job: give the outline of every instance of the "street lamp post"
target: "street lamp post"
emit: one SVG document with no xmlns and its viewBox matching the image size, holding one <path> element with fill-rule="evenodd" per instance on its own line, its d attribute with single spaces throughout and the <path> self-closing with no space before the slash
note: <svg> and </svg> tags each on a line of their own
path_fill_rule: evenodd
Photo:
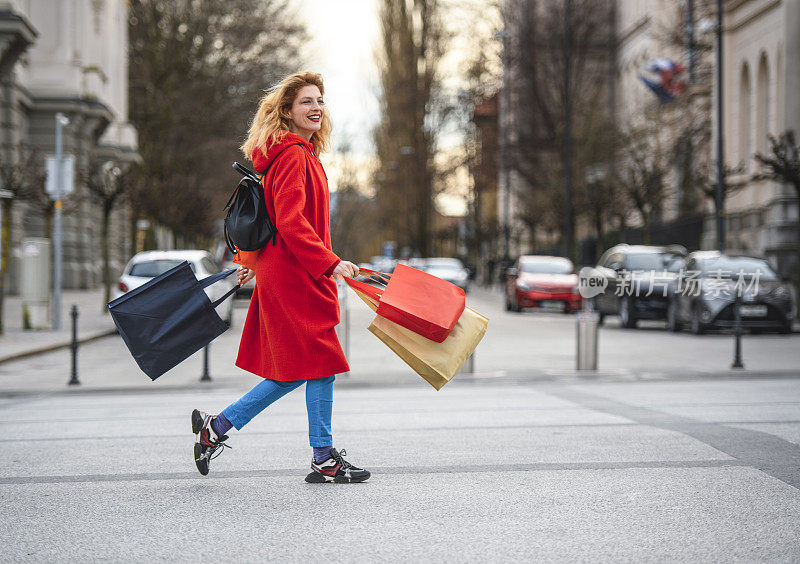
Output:
<svg viewBox="0 0 800 564">
<path fill-rule="evenodd" d="M 53 329 L 58 331 L 61 327 L 61 299 L 63 260 L 62 217 L 63 183 L 63 127 L 69 124 L 69 119 L 60 112 L 55 115 L 55 187 L 56 195 L 54 205 L 54 224 L 53 245 L 54 249 L 53 306 Z"/>
<path fill-rule="evenodd" d="M 564 113 L 565 126 L 563 144 L 564 179 L 565 185 L 564 228 L 564 256 L 573 260 L 573 231 L 572 180 L 572 110 L 571 87 L 571 29 L 570 25 L 571 13 L 571 0 L 566 0 L 565 7 L 564 40 Z"/>
<path fill-rule="evenodd" d="M 503 248 L 502 267 L 505 268 L 509 266 L 511 256 L 510 247 L 510 173 L 509 152 L 510 138 L 509 134 L 510 122 L 510 98 L 508 74 L 509 70 L 508 43 L 510 35 L 507 29 L 496 32 L 495 37 L 502 39 L 503 45 L 502 61 L 503 65 L 503 82 L 502 87 L 504 102 L 501 117 L 505 114 L 505 122 L 502 126 L 503 130 L 501 153 L 501 164 L 503 172 L 504 193 L 503 212 Z"/>
<path fill-rule="evenodd" d="M 717 113 L 716 117 L 717 127 L 717 180 L 715 194 L 717 249 L 721 252 L 725 251 L 724 198 L 724 186 L 725 180 L 723 134 L 723 52 L 722 34 L 723 16 L 722 0 L 717 0 L 717 20 L 716 33 L 717 51 L 716 55 L 717 71 Z"/>
</svg>

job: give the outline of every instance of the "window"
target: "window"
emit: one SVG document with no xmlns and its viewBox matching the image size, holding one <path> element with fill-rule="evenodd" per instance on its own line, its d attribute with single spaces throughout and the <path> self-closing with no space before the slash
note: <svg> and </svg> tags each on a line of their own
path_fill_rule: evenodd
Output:
<svg viewBox="0 0 800 564">
<path fill-rule="evenodd" d="M 770 108 L 769 99 L 769 75 L 768 64 L 766 54 L 762 54 L 759 64 L 757 79 L 757 84 L 756 133 L 756 150 L 763 153 L 767 151 L 767 137 L 770 131 L 769 124 L 769 113 Z"/>
<path fill-rule="evenodd" d="M 749 170 L 749 165 L 751 158 L 751 146 L 750 142 L 751 134 L 751 91 L 749 67 L 745 61 L 742 67 L 740 78 L 739 101 L 739 156 L 739 161 L 745 166 L 745 171 Z"/>
<path fill-rule="evenodd" d="M 160 275 L 184 262 L 183 260 L 171 259 L 164 259 L 160 260 L 155 260 L 138 262 L 132 265 L 128 274 L 131 276 L 144 277 L 151 278 Z M 193 272 L 195 266 L 191 264 Z"/>
</svg>

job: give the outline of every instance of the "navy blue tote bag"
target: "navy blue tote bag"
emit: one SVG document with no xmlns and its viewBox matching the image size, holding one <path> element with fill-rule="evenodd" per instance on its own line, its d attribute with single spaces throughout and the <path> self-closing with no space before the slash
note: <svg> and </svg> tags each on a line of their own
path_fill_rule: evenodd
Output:
<svg viewBox="0 0 800 564">
<path fill-rule="evenodd" d="M 108 307 L 119 332 L 138 365 L 147 376 L 154 380 L 205 346 L 228 329 L 227 325 L 219 316 L 214 309 L 238 289 L 238 284 L 213 304 L 203 289 L 235 273 L 236 269 L 227 270 L 198 281 L 188 263 L 184 262 L 167 271 L 109 303 Z"/>
</svg>

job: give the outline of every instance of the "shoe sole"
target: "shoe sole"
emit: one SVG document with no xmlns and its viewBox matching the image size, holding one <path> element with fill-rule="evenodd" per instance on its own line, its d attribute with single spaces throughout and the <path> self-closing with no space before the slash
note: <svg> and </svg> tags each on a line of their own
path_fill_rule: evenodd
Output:
<svg viewBox="0 0 800 564">
<path fill-rule="evenodd" d="M 208 475 L 209 471 L 208 459 L 201 459 L 203 452 L 203 446 L 199 443 L 195 443 L 194 448 L 194 455 L 196 466 L 199 472 L 204 476 Z"/>
<path fill-rule="evenodd" d="M 315 471 L 310 473 L 305 478 L 306 483 L 360 483 L 369 479 L 371 475 L 368 472 L 366 476 L 359 478 L 348 478 L 344 476 L 330 477 Z"/>
<path fill-rule="evenodd" d="M 192 430 L 195 435 L 198 435 L 202 429 L 205 417 L 205 414 L 196 409 L 191 413 L 191 420 Z M 198 439 L 199 442 L 199 436 Z"/>
<path fill-rule="evenodd" d="M 205 417 L 203 413 L 196 409 L 191 413 L 191 420 L 192 430 L 196 437 L 196 441 L 194 445 L 194 457 L 196 466 L 201 475 L 206 476 L 209 472 L 208 459 L 200 460 L 203 453 L 203 447 L 199 442 L 199 434 L 202 429 Z"/>
</svg>

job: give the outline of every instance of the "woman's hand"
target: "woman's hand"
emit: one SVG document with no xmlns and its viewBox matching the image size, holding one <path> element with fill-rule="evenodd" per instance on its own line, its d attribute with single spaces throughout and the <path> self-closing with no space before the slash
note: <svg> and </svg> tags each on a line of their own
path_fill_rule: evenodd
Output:
<svg viewBox="0 0 800 564">
<path fill-rule="evenodd" d="M 237 272 L 238 284 L 242 286 L 248 282 L 255 277 L 255 271 L 247 268 L 243 266 L 238 266 Z"/>
<path fill-rule="evenodd" d="M 347 261 L 342 260 L 335 268 L 332 275 L 339 275 L 351 278 L 353 278 L 359 274 L 359 268 L 354 263 Z"/>
</svg>

